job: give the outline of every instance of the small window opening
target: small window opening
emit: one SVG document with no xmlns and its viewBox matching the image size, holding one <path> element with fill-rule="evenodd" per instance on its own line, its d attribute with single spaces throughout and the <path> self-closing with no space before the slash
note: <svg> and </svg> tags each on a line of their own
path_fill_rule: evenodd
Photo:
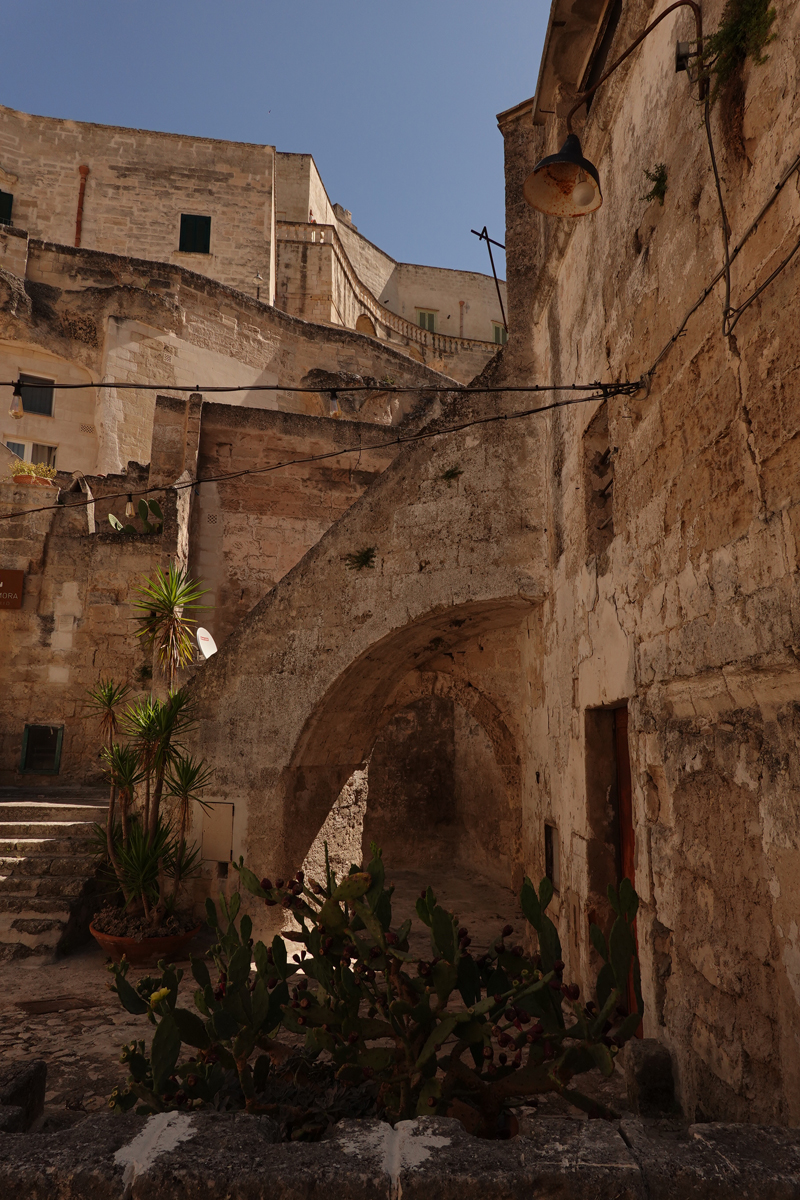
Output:
<svg viewBox="0 0 800 1200">
<path fill-rule="evenodd" d="M 0 190 L 0 225 L 12 226 L 12 221 L 11 217 L 13 202 L 13 195 Z"/>
<path fill-rule="evenodd" d="M 25 459 L 25 444 L 7 440 L 5 444 L 9 450 L 21 459 Z"/>
<path fill-rule="evenodd" d="M 552 884 L 556 893 L 560 892 L 560 855 L 558 831 L 555 826 L 546 823 L 544 828 L 545 846 L 545 874 Z"/>
<path fill-rule="evenodd" d="M 435 333 L 436 315 L 436 311 L 420 310 L 418 312 L 418 322 L 420 327 L 432 333 Z"/>
<path fill-rule="evenodd" d="M 229 872 L 229 863 L 226 861 L 219 861 L 217 865 L 217 876 L 221 879 L 227 879 Z"/>
<path fill-rule="evenodd" d="M 210 253 L 210 235 L 211 217 L 207 216 L 191 214 L 181 214 L 179 248 L 180 252 L 206 254 Z"/>
<path fill-rule="evenodd" d="M 505 345 L 508 339 L 508 333 L 503 323 L 493 322 L 493 339 L 496 344 Z"/>
<path fill-rule="evenodd" d="M 59 773 L 63 733 L 63 726 L 41 725 L 26 725 L 24 729 L 21 766 L 21 773 L 54 774 Z"/>
<path fill-rule="evenodd" d="M 54 385 L 53 380 L 20 373 L 19 379 L 24 414 L 43 415 L 53 417 Z"/>
<path fill-rule="evenodd" d="M 605 574 L 609 566 L 608 549 L 614 537 L 613 500 L 615 447 L 611 446 L 608 423 L 608 406 L 605 401 L 600 407 L 587 428 L 583 438 L 585 515 L 587 535 L 587 559 L 596 556 L 598 575 Z"/>
</svg>

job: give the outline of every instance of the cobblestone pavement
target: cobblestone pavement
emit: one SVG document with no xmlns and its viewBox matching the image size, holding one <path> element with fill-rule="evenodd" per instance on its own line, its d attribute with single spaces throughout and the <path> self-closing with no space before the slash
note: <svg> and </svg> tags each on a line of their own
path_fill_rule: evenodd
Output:
<svg viewBox="0 0 800 1200">
<path fill-rule="evenodd" d="M 49 963 L 35 959 L 0 964 L 0 1058 L 7 1062 L 42 1057 L 48 1065 L 45 1128 L 59 1129 L 105 1109 L 112 1088 L 125 1081 L 125 1070 L 119 1061 L 120 1045 L 134 1039 L 150 1039 L 153 1030 L 144 1016 L 133 1016 L 124 1011 L 109 987 L 110 978 L 104 953 L 93 942 L 64 959 Z M 431 880 L 431 872 L 390 871 L 390 881 L 395 882 L 394 924 L 412 915 L 416 896 L 431 881 L 441 904 L 457 912 L 473 938 L 473 950 L 480 952 L 497 936 L 503 924 L 510 921 L 521 936 L 523 923 L 514 894 L 491 881 L 453 870 L 442 870 Z M 626 1109 L 619 1071 L 612 1081 L 597 1081 L 596 1095 L 620 1111 Z M 415 919 L 411 950 L 422 955 L 430 955 L 429 933 Z M 179 1002 L 193 1008 L 192 995 L 195 986 L 186 961 Z M 544 1098 L 540 1107 L 550 1115 L 571 1110 L 556 1099 Z M 146 968 L 128 973 L 132 982 L 155 969 Z M 192 951 L 197 954 L 202 944 L 198 938 Z"/>
</svg>

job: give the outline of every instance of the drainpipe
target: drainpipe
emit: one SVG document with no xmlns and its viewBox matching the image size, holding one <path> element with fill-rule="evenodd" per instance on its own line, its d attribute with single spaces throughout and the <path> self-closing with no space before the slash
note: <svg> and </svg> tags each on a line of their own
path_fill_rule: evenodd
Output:
<svg viewBox="0 0 800 1200">
<path fill-rule="evenodd" d="M 81 165 L 79 168 L 81 178 L 78 201 L 76 221 L 75 238 L 75 248 L 80 247 L 81 241 L 82 222 L 86 182 L 90 169 L 88 165 Z"/>
<path fill-rule="evenodd" d="M 462 340 L 464 336 L 464 311 L 465 301 L 460 299 L 459 304 L 460 308 L 459 323 L 459 335 Z"/>
</svg>

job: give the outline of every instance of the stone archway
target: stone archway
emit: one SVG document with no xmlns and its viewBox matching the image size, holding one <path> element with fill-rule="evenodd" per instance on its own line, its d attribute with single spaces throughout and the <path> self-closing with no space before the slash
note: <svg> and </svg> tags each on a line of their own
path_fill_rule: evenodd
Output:
<svg viewBox="0 0 800 1200">
<path fill-rule="evenodd" d="M 496 631 L 519 624 L 530 613 L 530 604 L 518 596 L 509 599 L 458 606 L 396 631 L 368 649 L 336 681 L 311 712 L 280 779 L 281 858 L 274 857 L 275 871 L 293 871 L 304 859 L 343 788 L 366 765 L 379 733 L 397 712 L 425 696 L 438 696 L 452 699 L 484 729 L 515 815 L 513 842 L 518 843 L 520 796 L 520 755 L 513 735 L 501 717 L 499 706 L 475 684 L 443 672 L 425 671 L 425 662 L 435 657 L 444 644 L 456 647 Z"/>
</svg>

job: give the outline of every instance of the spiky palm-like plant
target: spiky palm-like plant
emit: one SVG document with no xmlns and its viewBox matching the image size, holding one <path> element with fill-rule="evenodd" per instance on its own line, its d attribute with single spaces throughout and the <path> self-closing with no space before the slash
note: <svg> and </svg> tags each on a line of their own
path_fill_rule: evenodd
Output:
<svg viewBox="0 0 800 1200">
<path fill-rule="evenodd" d="M 170 564 L 168 571 L 157 568 L 154 578 L 144 580 L 135 591 L 140 598 L 132 602 L 140 614 L 138 618 L 140 628 L 137 636 L 142 637 L 148 645 L 155 647 L 159 665 L 171 688 L 178 670 L 187 665 L 193 658 L 192 632 L 197 620 L 189 614 L 210 608 L 198 601 L 207 591 L 182 568 Z"/>
<path fill-rule="evenodd" d="M 180 884 L 184 863 L 185 835 L 191 802 L 198 802 L 206 812 L 209 806 L 202 798 L 200 793 L 210 782 L 214 771 L 207 767 L 204 760 L 196 760 L 190 755 L 178 755 L 173 760 L 167 772 L 165 783 L 167 795 L 173 797 L 178 801 L 179 813 L 179 826 L 177 860 L 175 868 L 175 889 L 176 895 Z"/>
<path fill-rule="evenodd" d="M 101 676 L 95 687 L 87 690 L 87 707 L 99 713 L 101 734 L 107 743 L 106 750 L 111 751 L 119 726 L 118 711 L 129 694 L 130 689 L 128 683 L 118 684 L 111 679 L 106 679 Z M 110 780 L 109 802 L 106 825 L 106 840 L 110 847 L 112 843 L 112 834 L 115 817 L 116 787 L 112 776 Z"/>
<path fill-rule="evenodd" d="M 119 725 L 117 713 L 126 699 L 130 691 L 129 684 L 117 684 L 111 679 L 105 679 L 101 676 L 96 686 L 87 690 L 87 706 L 100 714 L 101 734 L 111 748 Z"/>
<path fill-rule="evenodd" d="M 129 842 L 130 834 L 129 812 L 134 800 L 136 788 L 145 776 L 141 767 L 138 753 L 134 747 L 112 743 L 111 747 L 104 747 L 102 752 L 106 765 L 106 773 L 112 788 L 112 795 L 118 795 L 123 846 Z M 133 898 L 125 884 L 114 842 L 113 833 L 115 819 L 112 805 L 110 805 L 107 826 L 107 848 L 109 859 L 120 883 L 127 906 Z"/>
</svg>

